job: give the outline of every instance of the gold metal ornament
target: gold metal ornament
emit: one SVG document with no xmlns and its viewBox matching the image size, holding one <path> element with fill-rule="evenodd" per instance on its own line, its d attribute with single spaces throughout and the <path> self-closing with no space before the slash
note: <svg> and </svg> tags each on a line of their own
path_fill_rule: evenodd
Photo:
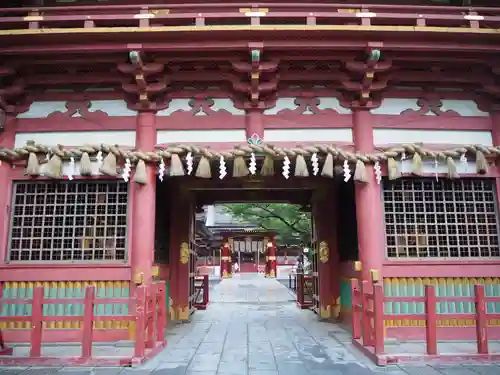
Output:
<svg viewBox="0 0 500 375">
<path fill-rule="evenodd" d="M 159 265 L 153 265 L 152 268 L 151 273 L 152 271 L 152 276 L 154 277 L 158 277 L 160 274 L 160 269 Z"/>
<path fill-rule="evenodd" d="M 326 263 L 329 259 L 329 250 L 327 242 L 323 241 L 319 244 L 319 254 L 320 260 L 322 263 Z"/>
<path fill-rule="evenodd" d="M 320 318 L 324 319 L 328 319 L 332 317 L 331 310 L 331 306 L 329 305 L 323 306 L 325 305 L 321 305 L 320 308 Z"/>
<path fill-rule="evenodd" d="M 187 264 L 189 260 L 189 246 L 187 242 L 183 242 L 181 245 L 180 252 L 180 262 L 183 264 Z"/>
<path fill-rule="evenodd" d="M 140 273 L 136 273 L 133 277 L 134 283 L 137 285 L 142 285 L 144 282 L 144 273 L 142 272 L 138 272 Z"/>
<path fill-rule="evenodd" d="M 189 320 L 190 312 L 189 308 L 186 306 L 182 307 L 178 307 L 178 320 L 181 321 L 187 321 Z"/>
</svg>

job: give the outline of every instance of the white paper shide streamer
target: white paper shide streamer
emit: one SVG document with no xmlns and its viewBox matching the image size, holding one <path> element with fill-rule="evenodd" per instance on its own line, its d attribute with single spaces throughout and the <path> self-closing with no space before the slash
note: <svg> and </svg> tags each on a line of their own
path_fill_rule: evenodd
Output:
<svg viewBox="0 0 500 375">
<path fill-rule="evenodd" d="M 466 174 L 467 172 L 468 174 L 468 162 L 467 157 L 465 153 L 463 153 L 460 158 L 460 162 L 463 166 Z"/>
<path fill-rule="evenodd" d="M 124 167 L 122 171 L 122 175 L 121 176 L 125 182 L 128 182 L 130 177 L 131 167 L 131 163 L 129 158 L 128 157 L 125 161 Z"/>
<path fill-rule="evenodd" d="M 187 175 L 191 175 L 191 174 L 193 170 L 193 159 L 192 152 L 188 152 L 185 159 L 186 159 L 187 171 Z"/>
<path fill-rule="evenodd" d="M 382 180 L 382 172 L 381 167 L 379 162 L 377 161 L 374 166 L 374 171 L 377 183 L 378 184 L 380 184 Z"/>
<path fill-rule="evenodd" d="M 435 160 L 434 158 L 434 164 L 435 176 L 437 182 L 439 179 L 439 172 L 438 174 L 439 163 L 437 157 Z"/>
<path fill-rule="evenodd" d="M 74 157 L 70 157 L 69 168 L 68 174 L 67 176 L 69 181 L 73 180 L 75 172 L 75 161 Z"/>
<path fill-rule="evenodd" d="M 101 151 L 99 151 L 96 156 L 97 164 L 97 168 L 99 171 L 102 166 L 103 162 L 103 156 Z"/>
<path fill-rule="evenodd" d="M 351 178 L 351 173 L 348 161 L 346 159 L 343 164 L 344 180 L 344 182 L 348 182 Z"/>
<path fill-rule="evenodd" d="M 219 178 L 222 180 L 227 174 L 227 172 L 226 163 L 224 158 L 221 154 L 220 158 L 219 167 Z"/>
<path fill-rule="evenodd" d="M 251 175 L 255 175 L 257 170 L 256 158 L 255 153 L 252 152 L 250 156 L 249 169 L 249 173 L 250 171 Z"/>
<path fill-rule="evenodd" d="M 316 176 L 319 172 L 319 160 L 317 154 L 318 153 L 313 153 L 313 155 L 311 157 L 312 167 L 313 171 L 313 175 Z"/>
<path fill-rule="evenodd" d="M 163 182 L 166 168 L 166 166 L 163 158 L 160 158 L 160 160 L 158 172 L 158 176 L 160 181 Z"/>
<path fill-rule="evenodd" d="M 289 158 L 287 157 L 289 156 L 285 156 L 284 159 L 283 164 L 283 168 L 282 175 L 287 179 L 289 179 L 290 175 L 290 165 L 291 163 Z"/>
</svg>

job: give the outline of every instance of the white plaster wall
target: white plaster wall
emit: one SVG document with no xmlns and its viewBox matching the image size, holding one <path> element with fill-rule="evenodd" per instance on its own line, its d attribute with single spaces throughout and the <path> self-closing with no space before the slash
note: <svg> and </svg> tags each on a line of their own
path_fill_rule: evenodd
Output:
<svg viewBox="0 0 500 375">
<path fill-rule="evenodd" d="M 75 131 L 73 132 L 41 132 L 17 133 L 15 137 L 15 147 L 23 147 L 27 141 L 33 141 L 38 144 L 42 144 L 48 146 L 55 146 L 59 144 L 65 146 L 81 146 L 87 144 L 105 144 L 135 147 L 135 131 Z"/>
<path fill-rule="evenodd" d="M 352 130 L 348 128 L 342 128 L 328 129 L 266 129 L 264 132 L 264 140 L 267 142 L 339 142 L 352 142 Z"/>
<path fill-rule="evenodd" d="M 493 145 L 491 132 L 487 131 L 469 131 L 447 130 L 417 130 L 383 129 L 374 129 L 374 144 L 379 145 L 409 143 L 447 144 L 480 144 L 489 146 Z"/>
<path fill-rule="evenodd" d="M 60 112 L 64 113 L 67 112 L 67 101 L 40 101 L 32 103 L 27 111 L 18 115 L 17 117 L 23 119 L 45 118 L 52 113 L 56 112 Z M 136 116 L 136 112 L 127 108 L 127 103 L 123 100 L 94 100 L 90 102 L 89 112 L 101 111 L 106 113 L 109 116 Z"/>
<path fill-rule="evenodd" d="M 423 160 L 422 167 L 423 165 L 423 172 L 431 174 L 434 173 L 448 173 L 448 168 L 446 164 L 443 160 L 438 160 L 437 167 L 433 160 Z M 455 160 L 457 171 L 460 174 L 472 173 L 476 173 L 475 161 L 468 161 L 464 163 Z M 407 158 L 407 159 L 400 161 L 400 167 L 402 173 L 412 173 L 412 162 L 411 158 Z"/>
<path fill-rule="evenodd" d="M 162 130 L 157 132 L 157 143 L 161 144 L 184 143 L 230 142 L 246 142 L 246 134 L 244 129 L 235 129 L 231 130 Z"/>
<path fill-rule="evenodd" d="M 351 110 L 342 107 L 338 99 L 333 97 L 318 97 L 315 99 L 319 99 L 320 103 L 317 107 L 319 110 L 332 109 L 336 111 L 340 114 L 350 114 Z M 272 108 L 268 109 L 263 113 L 266 115 L 274 115 L 282 110 L 287 109 L 294 110 L 298 108 L 298 107 L 294 102 L 296 98 L 294 97 L 285 97 L 277 99 L 276 105 Z M 307 115 L 311 115 L 314 113 L 308 108 L 301 114 Z"/>
<path fill-rule="evenodd" d="M 421 108 L 417 105 L 418 99 L 416 98 L 409 99 L 401 98 L 389 98 L 383 100 L 381 106 L 371 111 L 372 114 L 389 115 L 399 115 L 404 111 L 409 109 L 417 111 Z M 471 100 L 453 100 L 443 99 L 441 102 L 441 111 L 452 110 L 465 117 L 475 116 L 488 117 L 488 113 L 480 110 L 475 102 Z M 429 112 L 425 114 L 431 116 L 437 116 L 433 113 Z"/>
<path fill-rule="evenodd" d="M 54 112 L 66 112 L 67 110 L 65 101 L 51 101 L 49 102 L 33 102 L 27 111 L 18 115 L 17 117 L 22 119 L 23 118 L 46 118 L 50 114 Z"/>
<path fill-rule="evenodd" d="M 123 100 L 94 100 L 90 102 L 91 105 L 89 109 L 89 112 L 101 111 L 104 112 L 109 116 L 136 116 L 137 112 L 129 109 L 125 101 Z"/>
<path fill-rule="evenodd" d="M 475 116 L 488 117 L 489 113 L 480 110 L 475 102 L 471 100 L 449 100 L 445 99 L 441 101 L 442 105 L 441 109 L 443 112 L 448 110 L 452 110 L 458 113 L 462 116 L 466 117 Z"/>
<path fill-rule="evenodd" d="M 173 99 L 169 102 L 169 107 L 165 109 L 158 112 L 156 116 L 169 116 L 178 111 L 181 112 L 191 112 L 192 108 L 189 103 L 191 99 L 183 98 Z M 233 115 L 245 115 L 245 110 L 238 109 L 234 106 L 234 102 L 228 98 L 210 98 L 215 103 L 209 108 L 213 111 L 217 112 L 223 109 Z M 208 115 L 205 112 L 201 111 L 194 116 Z"/>
</svg>

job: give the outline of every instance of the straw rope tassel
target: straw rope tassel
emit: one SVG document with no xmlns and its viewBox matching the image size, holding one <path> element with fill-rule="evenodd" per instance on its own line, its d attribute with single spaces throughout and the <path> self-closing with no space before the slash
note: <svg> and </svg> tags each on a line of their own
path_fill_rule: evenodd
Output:
<svg viewBox="0 0 500 375">
<path fill-rule="evenodd" d="M 476 153 L 476 172 L 479 174 L 487 174 L 489 169 L 488 164 L 488 163 L 484 154 L 482 151 L 478 150 Z"/>
<path fill-rule="evenodd" d="M 388 158 L 387 163 L 388 172 L 388 176 L 389 180 L 393 180 L 397 179 L 401 177 L 401 171 L 399 167 L 398 162 L 394 159 L 396 158 Z"/>
<path fill-rule="evenodd" d="M 136 166 L 134 177 L 134 182 L 139 183 L 137 184 L 143 185 L 147 184 L 147 168 L 145 163 L 144 160 L 139 160 Z"/>
<path fill-rule="evenodd" d="M 270 155 L 266 154 L 264 159 L 260 173 L 263 176 L 274 176 L 275 172 L 274 167 L 274 160 Z"/>
<path fill-rule="evenodd" d="M 48 177 L 53 178 L 60 178 L 62 175 L 62 160 L 60 156 L 56 153 L 50 158 L 50 159 L 47 163 L 43 174 Z"/>
<path fill-rule="evenodd" d="M 412 173 L 417 176 L 422 176 L 423 174 L 423 162 L 421 157 L 419 153 L 417 152 L 416 151 L 413 155 L 412 162 Z"/>
<path fill-rule="evenodd" d="M 171 159 L 169 174 L 171 176 L 184 176 L 185 174 L 184 168 L 181 160 L 178 154 L 172 154 Z"/>
<path fill-rule="evenodd" d="M 328 153 L 325 160 L 321 173 L 321 176 L 326 177 L 333 178 L 334 176 L 334 161 L 332 153 Z"/>
<path fill-rule="evenodd" d="M 309 171 L 304 157 L 301 153 L 296 156 L 295 164 L 295 168 L 294 175 L 297 177 L 309 177 Z"/>
<path fill-rule="evenodd" d="M 26 174 L 32 176 L 38 176 L 40 171 L 40 167 L 38 157 L 35 153 L 31 152 L 29 154 L 28 161 L 26 169 Z"/>
<path fill-rule="evenodd" d="M 459 174 L 458 173 L 456 164 L 452 157 L 448 156 L 446 159 L 446 161 L 448 169 L 448 178 L 453 179 L 459 178 Z"/>
<path fill-rule="evenodd" d="M 243 156 L 237 156 L 234 158 L 233 165 L 233 177 L 245 177 L 249 175 L 250 173 L 245 160 Z"/>
<path fill-rule="evenodd" d="M 211 166 L 210 161 L 207 157 L 203 156 L 202 156 L 198 164 L 197 169 L 195 173 L 195 176 L 201 178 L 206 178 L 208 179 L 212 177 L 211 170 Z"/>
<path fill-rule="evenodd" d="M 92 164 L 88 152 L 83 152 L 80 161 L 80 175 L 83 176 L 88 176 L 92 175 Z"/>
<path fill-rule="evenodd" d="M 111 152 L 110 151 L 104 159 L 101 167 L 100 168 L 100 172 L 106 175 L 112 176 L 116 176 L 117 174 L 117 163 L 116 156 Z"/>
<path fill-rule="evenodd" d="M 362 183 L 367 183 L 369 182 L 366 170 L 366 167 L 364 163 L 360 160 L 358 160 L 356 164 L 355 170 L 353 178 L 354 181 Z"/>
</svg>

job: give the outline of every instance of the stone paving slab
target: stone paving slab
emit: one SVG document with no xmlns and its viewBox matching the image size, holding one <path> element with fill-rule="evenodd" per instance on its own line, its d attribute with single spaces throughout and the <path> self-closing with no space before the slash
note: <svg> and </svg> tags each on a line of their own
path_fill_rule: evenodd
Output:
<svg viewBox="0 0 500 375">
<path fill-rule="evenodd" d="M 226 279 L 215 285 L 211 293 L 211 303 L 206 311 L 198 311 L 190 324 L 180 324 L 170 328 L 168 334 L 168 346 L 156 357 L 138 368 L 79 368 L 0 367 L 0 375 L 193 375 L 370 375 L 377 374 L 402 375 L 500 375 L 500 365 L 416 365 L 377 367 L 361 354 L 352 346 L 349 333 L 340 326 L 318 321 L 313 312 L 297 309 L 293 296 L 287 288 L 276 280 L 266 279 L 260 275 L 240 274 L 231 279 Z"/>
</svg>

